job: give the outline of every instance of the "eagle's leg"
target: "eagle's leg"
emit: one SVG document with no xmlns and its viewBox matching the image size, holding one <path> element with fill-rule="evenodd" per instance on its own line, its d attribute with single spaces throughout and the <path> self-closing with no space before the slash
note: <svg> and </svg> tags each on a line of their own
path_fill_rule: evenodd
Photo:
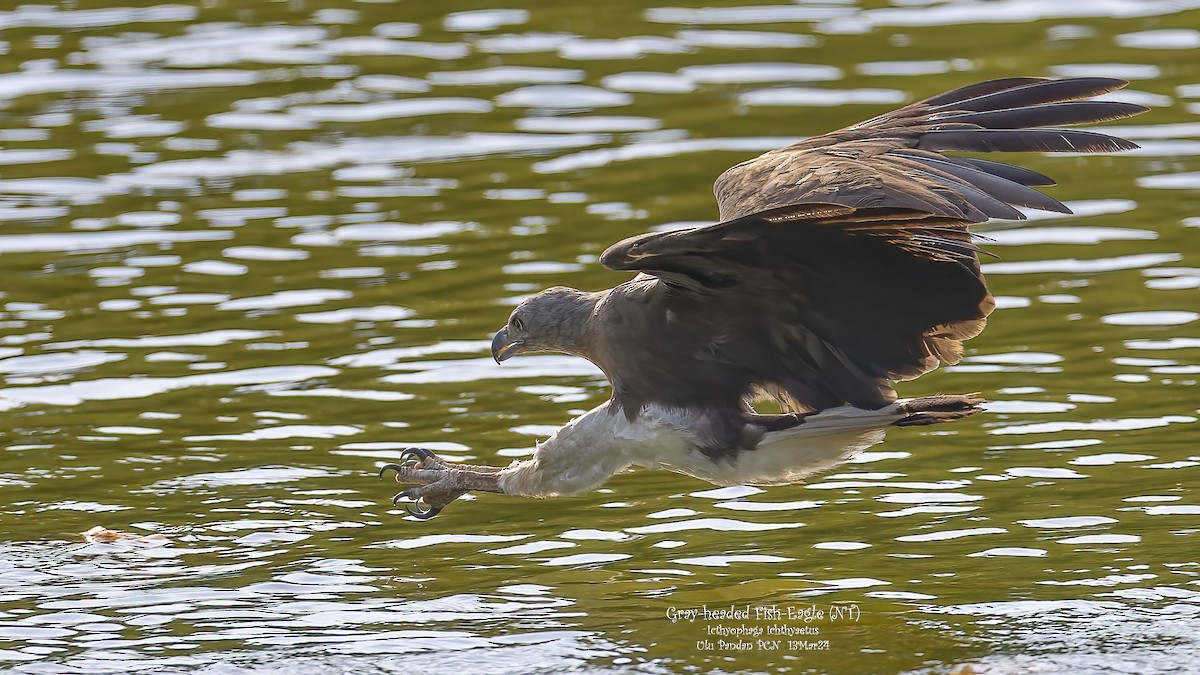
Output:
<svg viewBox="0 0 1200 675">
<path fill-rule="evenodd" d="M 400 463 L 386 464 L 380 471 L 381 478 L 388 470 L 394 470 L 396 482 L 416 485 L 398 493 L 393 497 L 393 504 L 397 504 L 403 499 L 409 500 L 406 509 L 410 515 L 420 519 L 428 519 L 434 517 L 448 504 L 470 491 L 504 492 L 499 486 L 497 473 L 502 467 L 451 464 L 438 457 L 431 451 L 420 448 L 407 448 L 402 453 Z"/>
</svg>

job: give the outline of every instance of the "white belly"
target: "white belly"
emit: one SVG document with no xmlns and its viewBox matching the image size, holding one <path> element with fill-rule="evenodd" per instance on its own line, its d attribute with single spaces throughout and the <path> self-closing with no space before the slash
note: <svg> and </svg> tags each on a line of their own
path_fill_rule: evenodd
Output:
<svg viewBox="0 0 1200 675">
<path fill-rule="evenodd" d="M 848 407 L 834 408 L 806 417 L 803 423 L 793 428 L 766 434 L 756 448 L 714 459 L 700 451 L 705 441 L 696 434 L 706 426 L 697 414 L 683 409 L 647 407 L 632 422 L 619 412 L 610 412 L 608 402 L 566 424 L 545 442 L 539 445 L 532 458 L 512 464 L 499 474 L 500 485 L 507 494 L 541 497 L 576 494 L 601 486 L 610 476 L 631 466 L 667 469 L 721 485 L 775 485 L 793 483 L 842 461 L 883 439 L 884 427 L 905 416 L 895 404 L 874 412 Z"/>
<path fill-rule="evenodd" d="M 813 474 L 834 466 L 884 439 L 886 426 L 905 416 L 893 405 L 880 410 L 870 411 L 847 406 L 826 410 L 806 418 L 803 424 L 793 428 L 766 434 L 756 448 L 716 459 L 704 454 L 693 444 L 685 448 L 662 446 L 634 461 L 636 465 L 665 469 L 692 476 L 720 485 L 784 485 L 798 482 Z"/>
</svg>

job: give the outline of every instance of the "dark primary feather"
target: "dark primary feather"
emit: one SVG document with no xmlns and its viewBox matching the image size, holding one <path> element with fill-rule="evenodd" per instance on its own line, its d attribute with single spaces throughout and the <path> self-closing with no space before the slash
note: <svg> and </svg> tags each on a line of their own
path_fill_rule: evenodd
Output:
<svg viewBox="0 0 1200 675">
<path fill-rule="evenodd" d="M 1027 186 L 1052 186 L 1057 184 L 1052 178 L 1023 167 L 1003 163 L 981 158 L 961 157 L 941 157 L 941 160 L 968 165 L 990 174 Z"/>
<path fill-rule="evenodd" d="M 865 408 L 879 408 L 895 398 L 892 384 L 961 358 L 963 341 L 980 333 L 994 304 L 983 279 L 968 225 L 993 217 L 1022 218 L 1014 205 L 1069 212 L 1061 203 L 1030 187 L 1054 184 L 1051 179 L 1028 169 L 988 160 L 941 155 L 938 150 L 1106 152 L 1137 147 L 1128 141 L 1092 132 L 1039 128 L 1046 124 L 1087 123 L 1127 117 L 1145 110 L 1135 104 L 1076 101 L 1125 86 L 1123 81 L 1105 78 L 1011 78 L 973 85 L 926 99 L 847 128 L 767 153 L 729 169 L 715 182 L 722 223 L 694 229 L 641 235 L 615 244 L 600 259 L 609 268 L 646 273 L 612 290 L 597 306 L 589 354 L 613 380 L 615 401 L 631 415 L 645 403 L 707 407 L 725 421 L 724 432 L 713 431 L 715 453 L 735 449 L 748 412 L 744 400 L 754 392 L 767 392 L 789 410 L 817 410 L 848 403 Z"/>
<path fill-rule="evenodd" d="M 994 151 L 1013 152 L 1029 151 L 1052 152 L 1107 152 L 1135 149 L 1139 147 L 1132 142 L 1098 133 L 1069 129 L 933 129 L 923 133 L 916 147 L 931 150 L 949 150 L 990 152 Z"/>
<path fill-rule="evenodd" d="M 1064 79 L 1020 78 L 1008 85 L 1005 80 L 993 81 L 999 86 L 991 91 L 977 91 L 969 87 L 945 94 L 923 102 L 935 111 L 952 110 L 987 111 L 1023 107 L 1084 99 L 1110 92 L 1125 87 L 1129 82 L 1120 79 L 1096 77 L 1080 77 Z M 970 93 L 969 97 L 961 96 Z"/>
<path fill-rule="evenodd" d="M 1041 83 L 1051 81 L 1046 78 L 1032 77 L 1014 77 L 997 79 L 969 85 L 925 99 L 921 103 L 932 106 L 959 102 L 1000 91 L 1016 89 L 1026 85 Z"/>
<path fill-rule="evenodd" d="M 975 112 L 957 112 L 941 115 L 934 115 L 933 119 L 943 122 L 967 123 L 993 129 L 1016 129 L 1054 125 L 1096 123 L 1128 117 L 1139 113 L 1144 109 L 1132 103 L 1085 101 L 1081 102 L 1063 102 L 1002 109 L 991 109 Z"/>
</svg>

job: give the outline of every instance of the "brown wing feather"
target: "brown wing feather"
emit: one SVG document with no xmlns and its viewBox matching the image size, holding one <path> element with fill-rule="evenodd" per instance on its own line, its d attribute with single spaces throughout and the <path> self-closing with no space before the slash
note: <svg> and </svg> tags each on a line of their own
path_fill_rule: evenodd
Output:
<svg viewBox="0 0 1200 675">
<path fill-rule="evenodd" d="M 1088 131 L 1040 128 L 1050 125 L 1095 123 L 1138 115 L 1147 109 L 1131 103 L 1081 100 L 1126 86 L 1126 81 L 1109 78 L 1074 78 L 1059 80 L 1035 78 L 1011 78 L 972 85 L 921 101 L 853 126 L 767 153 L 729 169 L 717 179 L 714 189 L 723 221 L 766 210 L 806 202 L 836 203 L 854 207 L 895 207 L 923 209 L 932 214 L 978 222 L 991 217 L 1021 218 L 1020 212 L 998 206 L 994 202 L 1064 211 L 1066 207 L 1025 186 L 1051 184 L 1040 174 L 998 163 L 943 157 L 938 150 L 978 151 L 1106 152 L 1136 148 L 1130 141 Z M 966 168 L 948 171 L 947 164 Z"/>
</svg>

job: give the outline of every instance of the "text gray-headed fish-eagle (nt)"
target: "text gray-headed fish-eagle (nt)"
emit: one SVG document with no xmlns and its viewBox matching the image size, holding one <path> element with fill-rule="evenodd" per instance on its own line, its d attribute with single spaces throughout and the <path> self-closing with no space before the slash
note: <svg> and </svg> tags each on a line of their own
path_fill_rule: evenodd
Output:
<svg viewBox="0 0 1200 675">
<path fill-rule="evenodd" d="M 491 344 L 497 362 L 528 352 L 560 352 L 587 358 L 604 372 L 612 387 L 611 399 L 563 426 L 528 458 L 503 467 L 448 463 L 423 448 L 405 449 L 400 463 L 386 465 L 407 488 L 393 500 L 407 499 L 413 516 L 428 518 L 469 490 L 532 497 L 567 495 L 594 489 L 630 465 L 665 468 L 721 484 L 781 484 L 794 482 L 879 440 L 884 427 L 930 424 L 977 413 L 982 399 L 970 394 L 898 399 L 892 385 L 961 359 L 963 341 L 980 334 L 995 303 L 984 281 L 969 226 L 992 218 L 1023 219 L 1016 206 L 1070 213 L 1063 204 L 1033 188 L 1054 185 L 1050 178 L 1025 168 L 973 157 L 947 156 L 942 152 L 1114 152 L 1138 147 L 1127 140 L 1090 131 L 1056 128 L 1126 118 L 1146 111 L 1131 103 L 1088 100 L 1126 85 L 1122 80 L 1095 77 L 1060 79 L 1021 77 L 983 82 L 934 96 L 855 125 L 760 155 L 729 169 L 714 183 L 721 221 L 714 225 L 634 236 L 610 247 L 599 259 L 604 266 L 637 275 L 610 289 L 590 293 L 560 286 L 521 301 Z M 759 414 L 750 404 L 761 397 L 774 401 L 781 414 Z"/>
</svg>

